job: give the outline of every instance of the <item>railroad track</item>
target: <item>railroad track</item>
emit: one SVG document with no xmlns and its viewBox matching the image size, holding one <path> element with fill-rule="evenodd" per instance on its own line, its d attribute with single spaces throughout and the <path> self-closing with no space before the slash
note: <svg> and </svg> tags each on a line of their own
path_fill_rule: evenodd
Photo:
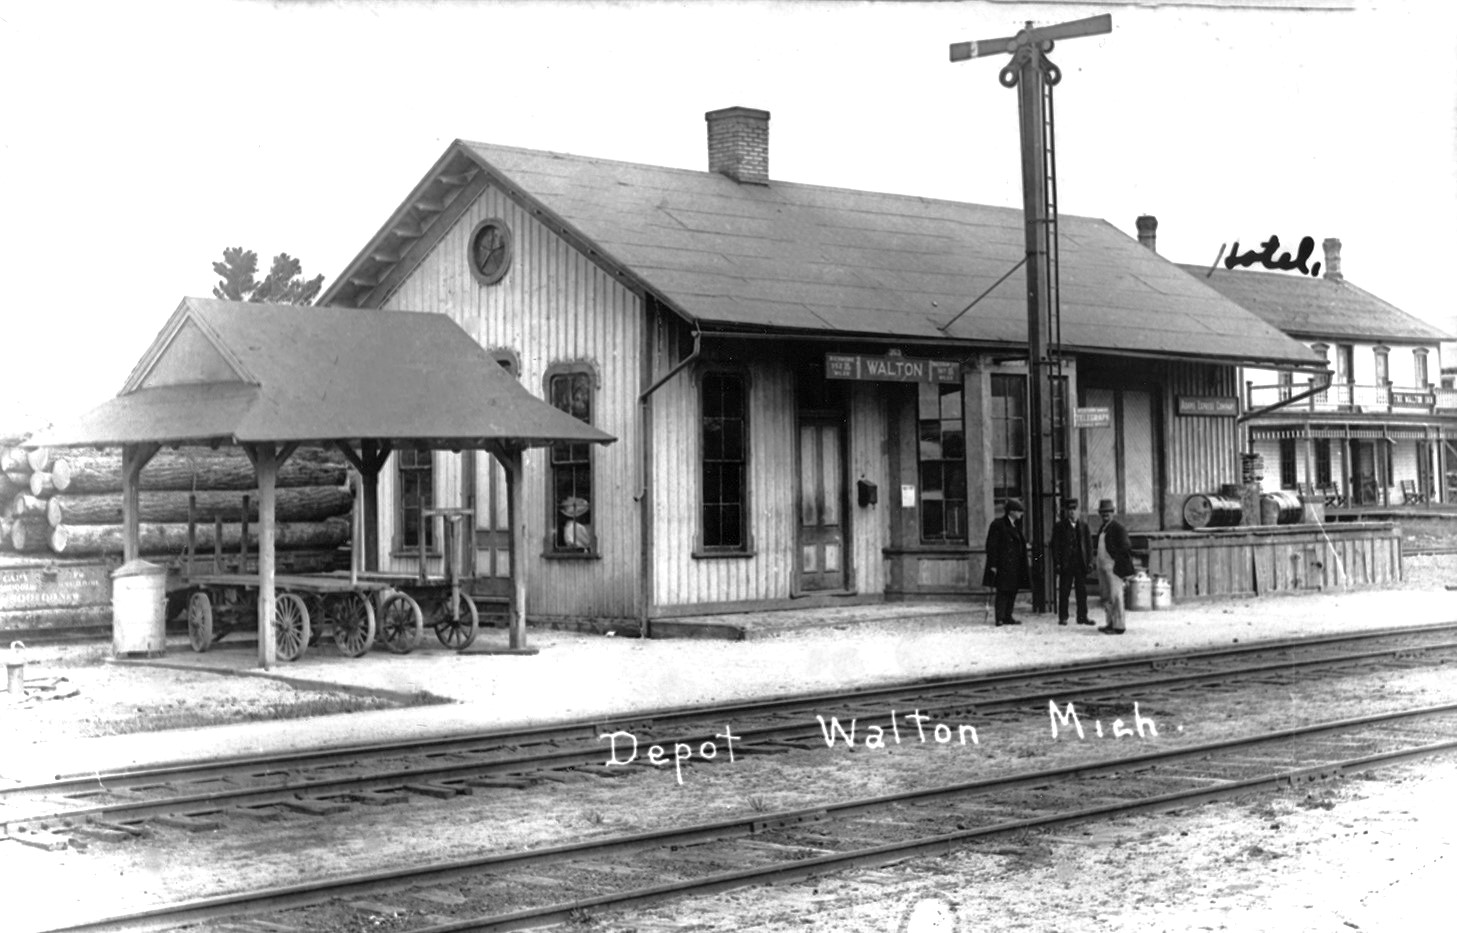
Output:
<svg viewBox="0 0 1457 933">
<path fill-rule="evenodd" d="M 1457 624 L 1349 636 L 1280 642 L 974 678 L 902 684 L 866 690 L 664 712 L 629 719 L 212 762 L 199 762 L 125 772 L 69 776 L 0 790 L 0 823 L 8 840 L 50 849 L 123 842 L 164 829 L 201 832 L 265 820 L 338 816 L 360 807 L 452 798 L 544 783 L 614 777 L 646 769 L 682 774 L 682 769 L 720 764 L 732 757 L 824 749 L 836 729 L 854 721 L 862 729 L 934 731 L 938 723 L 971 723 L 973 728 L 1022 718 L 1053 700 L 1077 697 L 1086 709 L 1108 712 L 1109 720 L 1132 712 L 1125 697 L 1138 696 L 1147 711 L 1179 702 L 1190 690 L 1280 688 L 1346 671 L 1399 670 L 1449 663 L 1457 657 Z M 653 744 L 664 750 L 657 763 L 648 760 Z M 714 761 L 703 758 L 711 744 Z"/>
<path fill-rule="evenodd" d="M 574 844 L 502 853 L 399 870 L 350 876 L 239 895 L 198 900 L 61 928 L 70 933 L 106 930 L 164 930 L 190 924 L 197 931 L 222 930 L 216 924 L 248 913 L 261 930 L 326 931 L 359 919 L 359 905 L 368 897 L 368 911 L 389 913 L 389 930 L 419 933 L 520 929 L 583 918 L 583 912 L 641 905 L 744 886 L 786 881 L 951 851 L 1006 835 L 1134 814 L 1185 808 L 1228 797 L 1334 778 L 1424 756 L 1457 752 L 1457 703 L 1319 723 L 1277 732 L 899 793 L 626 836 L 607 836 Z"/>
</svg>

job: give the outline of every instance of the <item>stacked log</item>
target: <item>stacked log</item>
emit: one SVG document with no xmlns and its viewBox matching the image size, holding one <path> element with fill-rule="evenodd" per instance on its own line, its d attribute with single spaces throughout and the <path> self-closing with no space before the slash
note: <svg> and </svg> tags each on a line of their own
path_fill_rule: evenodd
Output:
<svg viewBox="0 0 1457 933">
<path fill-rule="evenodd" d="M 0 548 L 78 556 L 119 556 L 122 552 L 122 457 L 116 450 L 26 450 L 15 441 L 0 443 Z M 246 527 L 248 551 L 257 554 L 258 494 L 253 464 L 240 449 L 182 448 L 159 451 L 139 474 L 139 500 L 142 556 L 151 559 L 179 559 L 186 550 L 189 510 L 195 523 L 194 539 L 198 554 L 212 556 L 218 526 L 222 527 L 221 549 L 234 556 L 242 548 Z M 278 550 L 329 552 L 349 543 L 349 514 L 353 500 L 347 485 L 347 466 L 341 453 L 320 447 L 300 447 L 281 467 L 277 478 L 275 543 Z"/>
</svg>

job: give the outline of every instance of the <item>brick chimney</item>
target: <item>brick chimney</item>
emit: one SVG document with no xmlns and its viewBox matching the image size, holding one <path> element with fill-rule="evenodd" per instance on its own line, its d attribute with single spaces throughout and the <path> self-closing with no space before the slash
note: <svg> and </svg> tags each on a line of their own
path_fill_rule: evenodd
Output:
<svg viewBox="0 0 1457 933">
<path fill-rule="evenodd" d="M 1343 282 L 1343 275 L 1341 269 L 1341 241 L 1336 238 L 1326 238 L 1322 244 L 1325 255 L 1325 265 L 1324 278 L 1337 282 Z"/>
<path fill-rule="evenodd" d="M 1156 233 L 1158 222 L 1155 216 L 1149 215 L 1141 215 L 1136 220 L 1137 233 L 1140 244 L 1156 253 Z"/>
<path fill-rule="evenodd" d="M 768 136 L 769 112 L 743 107 L 731 107 L 706 113 L 708 139 L 709 171 L 723 174 L 739 183 L 765 185 L 769 184 L 768 165 Z"/>
</svg>

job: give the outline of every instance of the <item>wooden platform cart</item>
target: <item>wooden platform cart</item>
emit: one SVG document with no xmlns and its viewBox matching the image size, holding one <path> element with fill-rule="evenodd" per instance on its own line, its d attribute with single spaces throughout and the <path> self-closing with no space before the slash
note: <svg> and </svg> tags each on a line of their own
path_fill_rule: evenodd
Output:
<svg viewBox="0 0 1457 933">
<path fill-rule="evenodd" d="M 418 645 L 428 623 L 442 646 L 461 651 L 473 643 L 479 631 L 479 611 L 469 593 L 468 581 L 462 569 L 461 543 L 469 543 L 475 512 L 468 508 L 422 509 L 422 521 L 440 520 L 443 575 L 438 577 L 429 575 L 425 535 L 421 533 L 417 574 L 370 571 L 350 571 L 359 582 L 384 586 L 380 600 L 381 636 L 386 646 L 397 653 L 406 653 Z"/>
</svg>

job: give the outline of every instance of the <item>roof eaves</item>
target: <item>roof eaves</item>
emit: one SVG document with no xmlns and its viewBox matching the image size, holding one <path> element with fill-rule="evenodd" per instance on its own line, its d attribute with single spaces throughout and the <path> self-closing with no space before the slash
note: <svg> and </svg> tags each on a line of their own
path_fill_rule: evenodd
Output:
<svg viewBox="0 0 1457 933">
<path fill-rule="evenodd" d="M 467 141 L 456 140 L 456 145 L 485 172 L 504 194 L 514 200 L 551 231 L 561 237 L 598 266 L 618 280 L 624 280 L 632 290 L 641 294 L 651 293 L 658 302 L 691 323 L 697 324 L 699 319 L 631 267 L 555 212 L 545 203 L 527 191 L 489 161 Z"/>
</svg>

